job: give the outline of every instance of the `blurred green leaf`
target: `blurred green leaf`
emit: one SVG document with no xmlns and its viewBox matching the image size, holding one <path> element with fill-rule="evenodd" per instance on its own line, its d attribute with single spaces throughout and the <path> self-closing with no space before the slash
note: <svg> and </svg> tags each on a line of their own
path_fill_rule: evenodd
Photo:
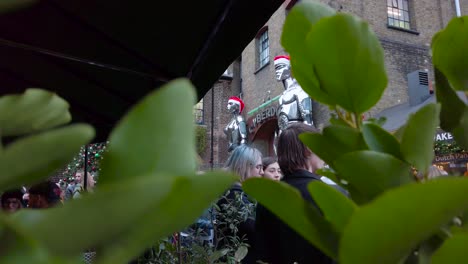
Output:
<svg viewBox="0 0 468 264">
<path fill-rule="evenodd" d="M 387 84 L 387 79 L 384 64 L 383 50 L 378 39 L 365 21 L 348 14 L 340 13 L 331 17 L 327 17 L 320 20 L 313 26 L 308 34 L 303 51 L 304 56 L 294 58 L 298 60 L 304 60 L 313 66 L 306 68 L 309 75 L 314 75 L 318 81 L 319 87 L 312 87 L 307 90 L 312 98 L 321 101 L 315 94 L 318 89 L 320 93 L 325 93 L 335 100 L 337 104 L 347 111 L 359 114 L 364 112 L 376 104 L 380 98 Z"/>
<path fill-rule="evenodd" d="M 178 79 L 167 84 L 145 97 L 142 101 L 132 108 L 128 114 L 123 118 L 112 132 L 109 138 L 109 147 L 102 164 L 102 172 L 100 176 L 100 184 L 108 184 L 116 180 L 150 174 L 168 172 L 179 174 L 195 172 L 196 162 L 194 127 L 192 108 L 194 104 L 195 96 L 194 88 L 187 79 Z"/>
<path fill-rule="evenodd" d="M 0 3 L 0 14 L 7 13 L 15 10 L 18 9 L 27 7 L 32 4 L 37 2 L 37 0 L 1 0 Z"/>
<path fill-rule="evenodd" d="M 457 143 L 461 145 L 464 149 L 468 149 L 468 107 L 466 107 L 460 121 L 460 125 L 453 130 L 452 133 L 455 138 Z"/>
<path fill-rule="evenodd" d="M 400 145 L 396 138 L 391 134 L 379 126 L 375 124 L 371 123 L 367 123 L 362 125 L 362 131 L 363 137 L 370 150 L 389 154 L 399 159 L 403 160 L 402 155 L 400 151 Z"/>
<path fill-rule="evenodd" d="M 318 248 L 327 255 L 332 258 L 336 259 L 337 251 L 338 235 L 331 225 L 322 217 L 317 209 L 311 203 L 304 200 L 299 192 L 292 187 L 282 182 L 277 182 L 262 178 L 253 178 L 243 182 L 243 189 L 260 203 L 277 216 L 312 244 Z"/>
<path fill-rule="evenodd" d="M 191 224 L 210 204 L 214 200 L 238 178 L 226 173 L 219 172 L 190 176 L 166 177 L 158 177 L 154 175 L 146 175 L 104 186 L 94 193 L 68 203 L 61 208 L 55 208 L 44 211 L 33 211 L 25 210 L 14 215 L 25 231 L 56 255 L 63 256 L 77 255 L 85 249 L 93 247 L 100 249 L 100 258 L 103 263 L 124 263 L 136 256 L 148 245 L 162 237 L 166 236 Z"/>
<path fill-rule="evenodd" d="M 447 78 L 455 90 L 461 90 L 468 91 L 468 49 L 467 51 L 468 43 L 468 16 L 454 17 L 446 27 L 435 35 L 432 40 L 432 59 L 434 66 L 440 70 Z"/>
<path fill-rule="evenodd" d="M 315 171 L 315 174 L 322 176 L 324 176 L 328 178 L 336 183 L 338 183 L 340 182 L 336 175 L 336 174 L 332 169 L 328 168 L 320 168 Z"/>
<path fill-rule="evenodd" d="M 308 146 L 311 150 L 329 165 L 333 166 L 335 160 L 346 153 L 361 150 L 368 149 L 361 134 L 357 129 L 338 125 L 331 125 L 323 129 L 322 135 L 313 133 L 305 133 L 300 135 L 299 137 L 304 144 Z"/>
<path fill-rule="evenodd" d="M 341 238 L 339 262 L 343 264 L 351 263 L 370 264 L 391 264 L 398 263 L 424 240 L 429 238 L 432 234 L 436 233 L 440 226 L 450 221 L 455 215 L 468 208 L 468 179 L 458 178 L 443 178 L 424 183 L 410 184 L 388 191 L 370 203 L 354 213 Z"/>
<path fill-rule="evenodd" d="M 358 206 L 351 200 L 339 191 L 331 186 L 322 182 L 312 182 L 308 185 L 308 189 L 311 195 L 321 210 L 326 220 L 328 220 L 333 226 L 340 234 L 344 231 L 345 227 L 354 211 L 358 209 Z"/>
<path fill-rule="evenodd" d="M 443 130 L 451 132 L 459 125 L 464 112 L 467 107 L 463 101 L 459 98 L 455 91 L 451 88 L 449 83 L 447 79 L 441 71 L 436 68 L 434 69 L 436 84 L 436 94 L 437 102 L 441 103 L 440 120 L 440 125 Z"/>
<path fill-rule="evenodd" d="M 335 168 L 339 176 L 346 180 L 352 186 L 369 200 L 371 200 L 383 192 L 391 188 L 394 188 L 404 184 L 412 182 L 413 180 L 410 176 L 410 165 L 388 154 L 374 151 L 356 151 L 341 156 L 335 163 Z"/>
<path fill-rule="evenodd" d="M 76 124 L 65 127 L 54 129 L 46 132 L 19 139 L 7 146 L 0 155 L 0 171 L 2 171 L 0 179 L 0 189 L 6 189 L 12 187 L 17 187 L 23 184 L 32 183 L 36 182 L 41 179 L 48 177 L 56 170 L 62 167 L 74 157 L 79 151 L 81 146 L 88 143 L 94 136 L 94 129 L 90 126 L 82 124 Z"/>
<path fill-rule="evenodd" d="M 403 155 L 406 161 L 413 165 L 421 172 L 426 173 L 434 158 L 434 136 L 439 123 L 440 104 L 430 104 L 423 107 L 415 113 L 410 116 L 404 130 L 400 146 Z"/>
<path fill-rule="evenodd" d="M 433 254 L 432 261 L 431 263 L 436 264 L 456 263 L 460 263 L 460 261 L 468 259 L 468 233 L 459 233 L 446 240 L 442 246 Z"/>
<path fill-rule="evenodd" d="M 301 1 L 294 6 L 286 18 L 281 39 L 282 44 L 291 56 L 292 71 L 294 76 L 308 94 L 313 95 L 314 99 L 329 105 L 336 105 L 335 100 L 326 93 L 320 89 L 318 81 L 314 74 L 313 60 L 303 58 L 309 55 L 303 52 L 306 48 L 305 42 L 307 35 L 314 24 L 322 18 L 336 14 L 334 10 L 327 6 L 316 2 L 308 1 Z"/>
<path fill-rule="evenodd" d="M 68 110 L 69 104 L 54 93 L 39 89 L 27 89 L 23 94 L 17 95 L 8 95 L 0 97 L 0 120 L 1 136 L 13 136 L 36 132 L 67 123 L 71 120 L 71 116 Z"/>
</svg>

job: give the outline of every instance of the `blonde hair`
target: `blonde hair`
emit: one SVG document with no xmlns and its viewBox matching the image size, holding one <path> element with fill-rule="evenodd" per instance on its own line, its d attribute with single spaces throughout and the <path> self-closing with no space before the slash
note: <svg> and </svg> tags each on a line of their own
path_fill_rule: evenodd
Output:
<svg viewBox="0 0 468 264">
<path fill-rule="evenodd" d="M 258 149 L 243 144 L 235 148 L 231 155 L 228 159 L 225 166 L 226 169 L 231 171 L 237 173 L 240 177 L 241 182 L 245 180 L 249 177 L 250 170 L 257 165 L 256 162 L 261 161 L 262 155 Z"/>
</svg>

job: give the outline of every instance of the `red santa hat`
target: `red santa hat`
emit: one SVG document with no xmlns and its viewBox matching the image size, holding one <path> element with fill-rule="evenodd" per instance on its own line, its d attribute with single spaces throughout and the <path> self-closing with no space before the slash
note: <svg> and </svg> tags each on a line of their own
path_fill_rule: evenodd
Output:
<svg viewBox="0 0 468 264">
<path fill-rule="evenodd" d="M 279 55 L 281 56 L 276 56 L 274 59 L 274 65 L 281 63 L 282 63 L 290 65 L 290 56 L 284 55 Z"/>
<path fill-rule="evenodd" d="M 235 96 L 231 96 L 228 101 L 229 102 L 231 102 L 239 105 L 240 112 L 238 113 L 241 113 L 243 111 L 244 107 L 244 102 L 239 98 Z"/>
</svg>

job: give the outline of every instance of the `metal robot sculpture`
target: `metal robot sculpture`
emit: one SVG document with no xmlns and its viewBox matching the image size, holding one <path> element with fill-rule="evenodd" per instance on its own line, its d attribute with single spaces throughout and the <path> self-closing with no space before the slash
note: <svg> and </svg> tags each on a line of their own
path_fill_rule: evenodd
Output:
<svg viewBox="0 0 468 264">
<path fill-rule="evenodd" d="M 299 86 L 296 79 L 291 76 L 291 70 L 290 57 L 282 55 L 274 57 L 274 63 L 276 74 L 276 80 L 283 83 L 285 90 L 279 99 L 278 118 L 278 125 L 280 132 L 286 128 L 291 122 L 302 122 L 309 125 L 313 125 L 312 116 L 312 101 L 308 94 Z"/>
<path fill-rule="evenodd" d="M 247 128 L 245 120 L 241 114 L 244 108 L 244 102 L 238 97 L 233 96 L 229 98 L 227 106 L 228 111 L 232 114 L 231 120 L 228 124 L 224 129 L 224 132 L 228 138 L 229 144 L 228 153 L 235 149 L 239 145 L 247 143 Z"/>
</svg>

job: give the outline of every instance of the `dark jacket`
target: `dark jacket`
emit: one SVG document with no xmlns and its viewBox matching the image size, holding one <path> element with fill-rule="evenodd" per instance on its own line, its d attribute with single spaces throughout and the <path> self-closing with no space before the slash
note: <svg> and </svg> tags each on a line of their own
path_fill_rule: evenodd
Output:
<svg viewBox="0 0 468 264">
<path fill-rule="evenodd" d="M 231 215 L 223 209 L 225 205 L 231 204 L 239 209 L 238 212 L 244 212 L 251 211 L 253 214 L 246 215 L 245 220 L 240 222 L 237 226 L 238 231 L 235 235 L 227 224 L 220 225 L 218 224 L 217 230 L 222 234 L 217 234 L 217 237 L 236 236 L 240 238 L 246 238 L 249 245 L 250 245 L 247 256 L 243 259 L 242 263 L 255 263 L 254 259 L 255 254 L 253 249 L 255 234 L 255 220 L 254 216 L 255 212 L 255 206 L 254 204 L 243 191 L 240 185 L 236 184 L 231 187 L 217 203 L 217 205 L 220 209 L 216 217 L 218 223 L 226 223 L 226 218 L 232 219 L 234 218 L 239 219 L 243 217 L 238 214 Z M 225 239 L 218 244 L 218 249 L 225 247 Z"/>
<path fill-rule="evenodd" d="M 256 246 L 258 259 L 271 264 L 288 264 L 298 262 L 299 264 L 308 263 L 320 264 L 325 263 L 335 263 L 330 258 L 313 246 L 306 240 L 259 203 L 257 206 L 256 217 Z M 320 181 L 320 177 L 305 170 L 298 170 L 290 175 L 285 175 L 283 181 L 297 189 L 301 194 L 304 199 L 316 205 L 307 189 L 307 185 L 312 181 Z"/>
</svg>

